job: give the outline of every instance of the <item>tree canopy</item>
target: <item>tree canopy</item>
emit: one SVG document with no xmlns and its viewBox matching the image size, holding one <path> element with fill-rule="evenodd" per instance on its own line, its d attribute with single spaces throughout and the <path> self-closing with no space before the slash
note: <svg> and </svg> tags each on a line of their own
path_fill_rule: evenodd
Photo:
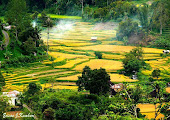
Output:
<svg viewBox="0 0 170 120">
<path fill-rule="evenodd" d="M 80 87 L 77 89 L 81 90 L 86 89 L 84 90 L 88 90 L 91 92 L 89 93 L 98 94 L 105 94 L 109 92 L 110 90 L 110 77 L 107 73 L 105 69 L 102 68 L 98 69 L 91 70 L 88 66 L 85 66 L 82 73 L 82 74 L 83 75 L 78 77 L 78 81 L 75 83 Z"/>
</svg>

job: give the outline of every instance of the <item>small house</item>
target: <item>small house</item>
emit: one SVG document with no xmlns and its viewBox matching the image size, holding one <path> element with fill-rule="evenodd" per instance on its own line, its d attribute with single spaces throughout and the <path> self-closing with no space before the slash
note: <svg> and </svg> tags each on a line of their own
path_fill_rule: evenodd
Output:
<svg viewBox="0 0 170 120">
<path fill-rule="evenodd" d="M 10 102 L 8 103 L 15 106 L 16 104 L 16 102 L 18 99 L 17 95 L 21 94 L 20 93 L 19 91 L 13 90 L 15 91 L 7 92 L 3 92 L 3 96 L 6 96 L 10 98 L 8 102 Z"/>
<path fill-rule="evenodd" d="M 97 37 L 91 37 L 91 41 L 96 42 L 97 41 Z"/>
<path fill-rule="evenodd" d="M 163 54 L 169 54 L 170 52 L 170 50 L 163 50 Z"/>
<path fill-rule="evenodd" d="M 7 30 L 11 30 L 11 25 L 7 26 L 3 26 L 3 29 L 9 31 Z"/>
<path fill-rule="evenodd" d="M 111 89 L 114 89 L 114 91 L 119 92 L 122 90 L 123 90 L 123 83 L 118 83 L 120 84 L 115 84 L 111 86 Z"/>
</svg>

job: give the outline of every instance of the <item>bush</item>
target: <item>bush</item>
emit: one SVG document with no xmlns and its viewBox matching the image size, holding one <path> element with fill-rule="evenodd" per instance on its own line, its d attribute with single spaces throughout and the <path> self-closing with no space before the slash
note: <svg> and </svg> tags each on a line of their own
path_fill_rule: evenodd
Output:
<svg viewBox="0 0 170 120">
<path fill-rule="evenodd" d="M 154 46 L 159 47 L 157 48 L 170 49 L 170 45 L 169 38 L 170 40 L 170 35 L 159 39 L 158 39 L 154 42 Z"/>
<path fill-rule="evenodd" d="M 40 61 L 48 58 L 47 57 L 46 55 L 36 56 L 32 56 L 34 55 L 30 56 L 20 56 L 16 58 L 11 59 L 7 59 L 2 62 L 2 67 L 1 65 L 2 68 L 14 66 L 15 67 L 17 67 L 21 65 L 25 65 L 25 64 L 37 61 Z"/>
<path fill-rule="evenodd" d="M 97 59 L 102 59 L 102 53 L 97 51 L 95 51 L 95 55 L 99 58 Z"/>
</svg>

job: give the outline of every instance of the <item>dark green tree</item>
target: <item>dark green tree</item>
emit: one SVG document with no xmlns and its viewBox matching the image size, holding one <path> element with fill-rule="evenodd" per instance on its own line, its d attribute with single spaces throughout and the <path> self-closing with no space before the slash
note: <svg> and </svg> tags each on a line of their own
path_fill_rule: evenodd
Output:
<svg viewBox="0 0 170 120">
<path fill-rule="evenodd" d="M 1 87 L 5 85 L 5 80 L 1 72 L 1 70 L 0 71 L 0 90 L 1 92 Z M 0 64 L 1 64 L 1 63 L 0 62 Z M 1 65 L 0 67 L 1 68 Z"/>
<path fill-rule="evenodd" d="M 102 53 L 97 51 L 95 51 L 95 55 L 99 58 L 97 59 L 102 59 Z"/>
<path fill-rule="evenodd" d="M 18 33 L 26 28 L 30 27 L 31 25 L 30 17 L 27 12 L 26 1 L 24 0 L 11 0 L 8 4 L 7 8 L 8 8 L 5 16 L 8 23 L 15 26 L 15 30 L 16 40 L 18 40 Z"/>
<path fill-rule="evenodd" d="M 86 89 L 84 90 L 88 90 L 91 92 L 89 93 L 96 94 L 105 94 L 109 92 L 110 90 L 110 77 L 107 73 L 105 69 L 102 68 L 98 69 L 91 70 L 88 66 L 85 66 L 85 68 L 83 70 L 81 78 L 79 75 L 78 80 L 76 83 L 79 87 L 78 89 L 81 90 Z"/>
<path fill-rule="evenodd" d="M 23 47 L 26 53 L 27 54 L 31 54 L 32 53 L 33 55 L 33 52 L 36 52 L 36 45 L 34 39 L 30 37 L 29 39 L 28 37 L 28 40 L 24 42 Z"/>
<path fill-rule="evenodd" d="M 141 47 L 137 47 L 133 49 L 129 52 L 132 54 L 139 60 L 142 60 L 143 58 L 143 51 Z"/>
<path fill-rule="evenodd" d="M 152 75 L 152 77 L 156 77 L 158 80 L 158 78 L 160 75 L 161 71 L 157 68 L 158 69 L 153 70 Z"/>
<path fill-rule="evenodd" d="M 144 29 L 147 29 L 148 27 L 149 22 L 148 24 L 149 10 L 149 8 L 147 4 L 142 5 L 144 6 L 139 7 L 138 12 L 139 19 L 141 24 Z"/>
<path fill-rule="evenodd" d="M 138 72 L 141 67 L 142 69 L 142 66 L 141 61 L 137 59 L 134 55 L 129 53 L 130 54 L 126 54 L 124 59 L 123 60 L 123 65 L 127 74 L 132 74 L 134 70 L 135 71 Z"/>
<path fill-rule="evenodd" d="M 141 68 L 146 64 L 143 60 L 143 51 L 141 47 L 138 47 L 133 49 L 128 53 L 126 54 L 124 59 L 123 60 L 123 65 L 127 74 L 128 75 L 130 75 L 134 72 L 132 71 L 138 72 L 140 69 Z"/>
<path fill-rule="evenodd" d="M 1 43 L 3 39 L 3 35 L 1 27 L 0 28 L 0 44 L 3 44 Z"/>
<path fill-rule="evenodd" d="M 41 86 L 35 83 L 30 83 L 27 87 L 26 96 L 27 94 L 30 95 L 34 95 L 39 93 L 42 88 Z"/>
<path fill-rule="evenodd" d="M 133 34 L 137 34 L 139 30 L 138 31 L 139 27 L 138 29 L 138 23 L 133 21 L 132 19 L 128 18 L 126 18 L 126 19 L 119 23 L 118 31 L 116 35 L 118 40 L 123 41 L 123 37 L 126 37 L 127 35 L 128 39 L 130 35 Z"/>
<path fill-rule="evenodd" d="M 45 120 L 54 120 L 54 116 L 55 110 L 50 107 L 46 109 L 45 109 L 43 113 L 44 117 Z"/>
<path fill-rule="evenodd" d="M 3 118 L 3 114 L 8 111 L 10 110 L 10 106 L 8 102 L 9 99 L 5 97 L 1 96 L 0 97 L 0 118 Z"/>
<path fill-rule="evenodd" d="M 153 14 L 151 20 L 151 24 L 152 28 L 155 28 L 160 31 L 160 34 L 162 34 L 162 32 L 166 25 L 168 25 L 170 20 L 170 16 L 169 12 L 170 12 L 169 6 L 170 4 L 169 0 L 156 0 L 152 5 L 153 10 Z"/>
</svg>

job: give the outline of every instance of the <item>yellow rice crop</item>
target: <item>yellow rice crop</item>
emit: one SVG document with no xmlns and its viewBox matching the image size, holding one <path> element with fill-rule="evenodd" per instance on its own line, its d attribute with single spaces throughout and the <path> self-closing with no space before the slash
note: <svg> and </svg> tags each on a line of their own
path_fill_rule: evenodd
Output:
<svg viewBox="0 0 170 120">
<path fill-rule="evenodd" d="M 82 54 L 87 53 L 82 51 L 69 50 L 64 50 L 68 52 L 79 53 L 81 54 L 82 52 Z"/>
<path fill-rule="evenodd" d="M 73 47 L 69 47 L 61 46 L 50 46 L 50 48 L 49 46 L 50 50 L 64 50 L 73 49 Z"/>
<path fill-rule="evenodd" d="M 74 47 L 80 46 L 93 45 L 95 43 L 89 43 L 85 42 L 87 43 L 63 43 L 67 46 Z"/>
<path fill-rule="evenodd" d="M 76 86 L 76 83 L 74 82 L 56 82 L 54 86 L 60 85 L 64 86 L 63 85 L 65 86 L 72 85 Z"/>
<path fill-rule="evenodd" d="M 161 55 L 159 54 L 143 54 L 143 57 L 159 57 Z"/>
<path fill-rule="evenodd" d="M 131 52 L 129 51 L 136 47 L 132 46 L 125 46 L 111 45 L 97 45 L 93 46 L 79 47 L 78 47 L 74 49 L 86 50 L 101 51 L 111 52 L 118 53 L 127 52 Z M 143 48 L 144 52 L 149 53 L 160 53 L 163 51 L 161 49 L 149 48 Z"/>
<path fill-rule="evenodd" d="M 164 50 L 162 49 L 150 48 L 143 48 L 145 54 L 146 53 L 164 53 L 162 51 Z"/>
<path fill-rule="evenodd" d="M 83 55 L 77 55 L 64 53 L 56 52 L 49 52 L 49 55 L 54 56 L 52 57 L 58 58 L 59 57 L 68 59 L 77 58 L 87 58 L 87 56 Z"/>
<path fill-rule="evenodd" d="M 15 84 L 18 83 L 28 83 L 38 81 L 40 80 L 29 80 L 27 81 L 21 81 L 15 82 Z"/>
<path fill-rule="evenodd" d="M 24 75 L 27 76 L 31 76 L 31 77 L 39 74 L 51 72 L 57 72 L 62 70 L 60 69 L 51 69 L 53 70 L 49 70 L 38 72 L 33 72 L 35 73 Z"/>
<path fill-rule="evenodd" d="M 145 75 L 149 75 L 148 76 L 152 74 L 152 71 L 148 70 L 144 70 L 141 72 Z"/>
<path fill-rule="evenodd" d="M 132 49 L 136 47 L 130 46 L 124 46 L 110 45 L 93 45 L 95 46 L 92 46 L 78 47 L 74 49 L 87 50 L 99 51 L 112 52 L 117 53 L 128 52 Z"/>
<path fill-rule="evenodd" d="M 110 78 L 112 82 L 135 82 L 139 80 L 134 80 L 129 78 L 129 77 L 123 75 L 117 74 L 110 74 Z"/>
<path fill-rule="evenodd" d="M 66 59 L 62 57 L 58 57 L 53 61 L 46 61 L 42 63 L 45 64 L 50 64 L 58 62 L 65 60 Z M 53 55 L 53 57 L 54 57 L 54 56 Z"/>
<path fill-rule="evenodd" d="M 123 42 L 121 41 L 102 41 L 102 45 L 103 45 L 114 44 L 112 43 L 116 44 L 123 45 Z"/>
<path fill-rule="evenodd" d="M 21 76 L 9 78 L 7 80 L 19 79 L 24 78 L 28 78 L 28 76 L 23 75 Z"/>
<path fill-rule="evenodd" d="M 90 60 L 88 59 L 77 59 L 73 60 L 68 60 L 67 63 L 61 66 L 57 66 L 54 68 L 70 68 L 74 66 L 75 64 L 85 61 Z"/>
<path fill-rule="evenodd" d="M 77 89 L 79 87 L 77 86 L 54 86 L 53 89 Z"/>
<path fill-rule="evenodd" d="M 124 56 L 120 55 L 116 55 L 108 54 L 103 53 L 102 56 L 102 58 L 111 59 L 124 59 Z"/>
<path fill-rule="evenodd" d="M 54 73 L 42 75 L 38 76 L 38 78 L 43 77 L 47 77 L 57 75 L 62 75 L 70 73 L 73 73 L 75 71 L 63 71 L 65 72 Z"/>
<path fill-rule="evenodd" d="M 81 76 L 81 74 L 77 74 L 75 75 L 64 77 L 57 78 L 57 80 L 71 80 L 75 81 L 78 80 L 78 76 Z"/>
<path fill-rule="evenodd" d="M 144 60 L 149 59 L 160 59 L 162 57 L 145 57 L 143 58 Z"/>
<path fill-rule="evenodd" d="M 166 90 L 166 92 L 170 93 L 170 87 L 167 87 Z"/>
<path fill-rule="evenodd" d="M 92 69 L 100 69 L 101 67 L 107 70 L 108 71 L 113 71 L 118 70 L 124 68 L 122 66 L 122 62 L 118 61 L 108 60 L 97 59 L 93 59 L 88 62 L 83 63 L 83 64 L 78 65 L 73 69 L 80 71 L 82 71 L 85 66 L 88 66 Z"/>
<path fill-rule="evenodd" d="M 137 107 L 140 108 L 140 112 L 144 115 L 146 115 L 145 118 L 152 119 L 150 118 L 155 118 L 155 106 L 152 104 L 138 104 Z M 157 118 L 156 117 L 157 120 L 164 117 L 164 115 L 162 114 L 157 113 L 159 114 Z M 157 105 L 158 107 L 158 104 Z"/>
</svg>

